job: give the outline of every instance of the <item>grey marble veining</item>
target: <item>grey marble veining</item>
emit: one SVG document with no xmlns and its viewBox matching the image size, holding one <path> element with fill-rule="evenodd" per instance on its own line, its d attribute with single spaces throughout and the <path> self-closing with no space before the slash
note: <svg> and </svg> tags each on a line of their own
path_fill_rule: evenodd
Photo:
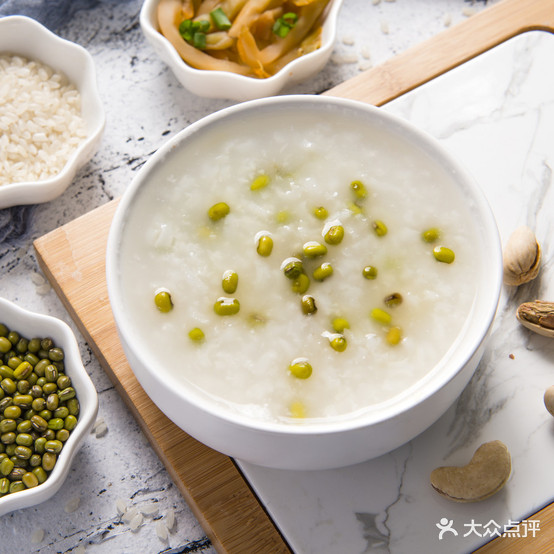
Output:
<svg viewBox="0 0 554 554">
<path fill-rule="evenodd" d="M 107 127 L 99 150 L 61 197 L 47 204 L 0 210 L 0 294 L 24 307 L 57 316 L 68 322 L 78 335 L 83 361 L 100 394 L 100 413 L 109 428 L 104 436 L 89 435 L 78 455 L 63 488 L 54 498 L 38 506 L 2 517 L 0 521 L 0 552 L 75 552 L 78 547 L 98 553 L 173 552 L 215 552 L 208 539 L 62 305 L 39 272 L 31 241 L 120 195 L 146 160 L 171 136 L 203 116 L 229 105 L 227 101 L 201 99 L 185 91 L 144 40 L 138 22 L 139 0 L 0 0 L 0 16 L 19 12 L 40 20 L 56 33 L 87 48 L 96 62 L 100 93 L 107 111 Z M 369 478 L 366 463 L 337 472 L 266 472 L 258 468 L 244 468 L 298 554 L 321 553 L 403 552 L 406 544 L 428 534 L 436 541 L 435 517 L 424 525 L 413 516 L 424 507 L 431 515 L 448 514 L 451 506 L 435 496 L 426 486 L 429 465 L 463 456 L 471 443 L 488 433 L 481 425 L 497 425 L 502 410 L 488 399 L 511 404 L 518 373 L 523 367 L 530 384 L 514 399 L 519 407 L 527 397 L 537 396 L 547 382 L 541 369 L 535 368 L 537 355 L 549 364 L 553 348 L 521 331 L 507 309 L 500 312 L 494 343 L 461 401 L 421 438 L 369 464 L 377 478 Z M 540 95 L 522 73 L 515 75 L 503 64 L 496 64 L 495 74 L 507 95 L 493 87 L 481 90 L 464 75 L 456 82 L 455 93 L 468 99 L 462 109 L 454 111 L 442 96 L 412 94 L 396 103 L 396 111 L 447 142 L 467 162 L 478 162 L 479 179 L 510 183 L 500 224 L 504 236 L 515 221 L 535 222 L 542 237 L 551 230 L 546 206 L 552 206 L 552 151 L 543 145 L 547 124 L 543 112 L 551 113 L 551 105 L 537 108 L 533 122 L 525 118 L 528 108 L 502 100 L 523 89 L 529 94 Z M 319 76 L 286 92 L 319 93 L 390 57 L 464 19 L 464 8 L 483 9 L 485 3 L 460 0 L 399 0 L 375 5 L 369 0 L 348 0 L 341 11 L 335 57 Z M 503 121 L 494 140 L 501 142 L 502 148 L 485 151 L 481 144 L 463 141 L 468 117 L 476 109 L 475 120 L 492 129 L 497 119 Z M 117 498 L 139 508 L 155 503 L 160 510 L 134 533 L 115 511 Z M 510 432 L 524 438 L 530 449 L 549 429 L 549 421 L 536 412 L 531 429 L 514 415 Z M 171 510 L 175 510 L 178 524 L 166 543 L 155 534 L 155 523 Z M 553 293 L 543 280 L 516 294 L 508 293 L 501 306 L 512 305 L 528 294 Z M 508 141 L 503 130 L 523 118 L 526 122 L 515 146 Z M 541 190 L 527 204 L 518 201 L 529 180 Z M 511 486 L 535 471 L 532 465 L 514 473 Z M 551 246 L 545 238 L 545 271 L 551 271 Z M 30 533 L 40 528 L 46 531 L 43 541 L 31 543 Z M 533 52 L 521 62 L 523 70 L 536 62 Z M 76 510 L 67 514 L 65 509 L 75 497 L 81 500 Z M 466 512 L 480 522 L 487 511 Z M 437 120 L 427 116 L 429 103 L 440 116 Z M 447 442 L 437 445 L 435 435 L 447 436 Z M 499 498 L 509 507 L 511 492 Z M 490 189 L 492 205 L 497 188 Z M 507 357 L 514 350 L 516 360 Z M 452 85 L 443 85 L 452 94 Z"/>
</svg>

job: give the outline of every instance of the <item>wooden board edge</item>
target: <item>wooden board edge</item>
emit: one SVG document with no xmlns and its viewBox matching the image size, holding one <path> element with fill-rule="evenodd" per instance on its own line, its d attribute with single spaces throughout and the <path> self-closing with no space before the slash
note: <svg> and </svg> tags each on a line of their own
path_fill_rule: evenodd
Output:
<svg viewBox="0 0 554 554">
<path fill-rule="evenodd" d="M 499 3 L 486 9 L 425 41 L 410 48 L 379 65 L 364 72 L 326 91 L 323 95 L 345 97 L 380 106 L 422 85 L 519 34 L 532 30 L 554 32 L 554 0 L 504 0 Z M 447 63 L 444 58 L 445 51 L 449 53 Z"/>
</svg>

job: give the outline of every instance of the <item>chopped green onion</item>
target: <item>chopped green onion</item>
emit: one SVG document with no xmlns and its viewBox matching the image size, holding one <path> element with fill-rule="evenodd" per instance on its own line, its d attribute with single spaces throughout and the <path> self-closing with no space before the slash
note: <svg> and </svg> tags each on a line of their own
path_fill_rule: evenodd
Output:
<svg viewBox="0 0 554 554">
<path fill-rule="evenodd" d="M 206 49 L 206 34 L 201 32 L 196 32 L 193 37 L 192 44 L 196 49 L 202 50 Z"/>
<path fill-rule="evenodd" d="M 276 20 L 272 28 L 273 33 L 281 38 L 285 38 L 293 27 L 295 26 L 298 19 L 298 15 L 292 12 L 288 12 Z"/>
<path fill-rule="evenodd" d="M 227 30 L 231 27 L 231 23 L 227 16 L 221 7 L 219 7 L 211 12 L 210 11 L 210 16 L 213 23 L 215 27 L 219 30 Z"/>
<path fill-rule="evenodd" d="M 202 50 L 206 48 L 206 33 L 210 28 L 210 22 L 207 20 L 194 21 L 191 19 L 181 21 L 179 28 L 179 33 L 184 40 L 195 47 Z"/>
<path fill-rule="evenodd" d="M 197 30 L 201 32 L 206 33 L 210 30 L 210 24 L 209 20 L 205 19 L 206 20 L 201 20 L 195 23 L 198 25 Z"/>
</svg>

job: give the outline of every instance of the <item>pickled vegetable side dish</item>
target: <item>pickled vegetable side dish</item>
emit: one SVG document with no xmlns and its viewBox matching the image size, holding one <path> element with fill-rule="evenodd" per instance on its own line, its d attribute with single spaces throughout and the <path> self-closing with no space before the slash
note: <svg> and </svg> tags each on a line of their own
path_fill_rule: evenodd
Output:
<svg viewBox="0 0 554 554">
<path fill-rule="evenodd" d="M 171 152 L 134 199 L 121 246 L 124 303 L 132 326 L 142 342 L 138 354 L 161 365 L 166 378 L 191 385 L 214 401 L 261 420 L 310 423 L 325 418 L 349 417 L 408 390 L 444 358 L 468 318 L 476 293 L 475 280 L 482 258 L 474 224 L 451 177 L 423 151 L 397 136 L 345 112 L 330 113 L 324 118 L 309 109 L 273 112 L 261 110 L 251 117 L 231 118 L 224 124 L 208 127 Z"/>
</svg>

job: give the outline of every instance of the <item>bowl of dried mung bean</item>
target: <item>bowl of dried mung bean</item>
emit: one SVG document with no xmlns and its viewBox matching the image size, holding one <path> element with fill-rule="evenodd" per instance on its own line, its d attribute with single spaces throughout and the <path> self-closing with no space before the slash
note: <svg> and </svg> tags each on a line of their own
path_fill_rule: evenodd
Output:
<svg viewBox="0 0 554 554">
<path fill-rule="evenodd" d="M 68 473 L 72 461 L 83 439 L 93 424 L 98 408 L 97 392 L 82 363 L 77 342 L 71 329 L 65 322 L 50 316 L 30 312 L 0 297 L 0 515 L 43 502 L 58 491 Z"/>
</svg>

